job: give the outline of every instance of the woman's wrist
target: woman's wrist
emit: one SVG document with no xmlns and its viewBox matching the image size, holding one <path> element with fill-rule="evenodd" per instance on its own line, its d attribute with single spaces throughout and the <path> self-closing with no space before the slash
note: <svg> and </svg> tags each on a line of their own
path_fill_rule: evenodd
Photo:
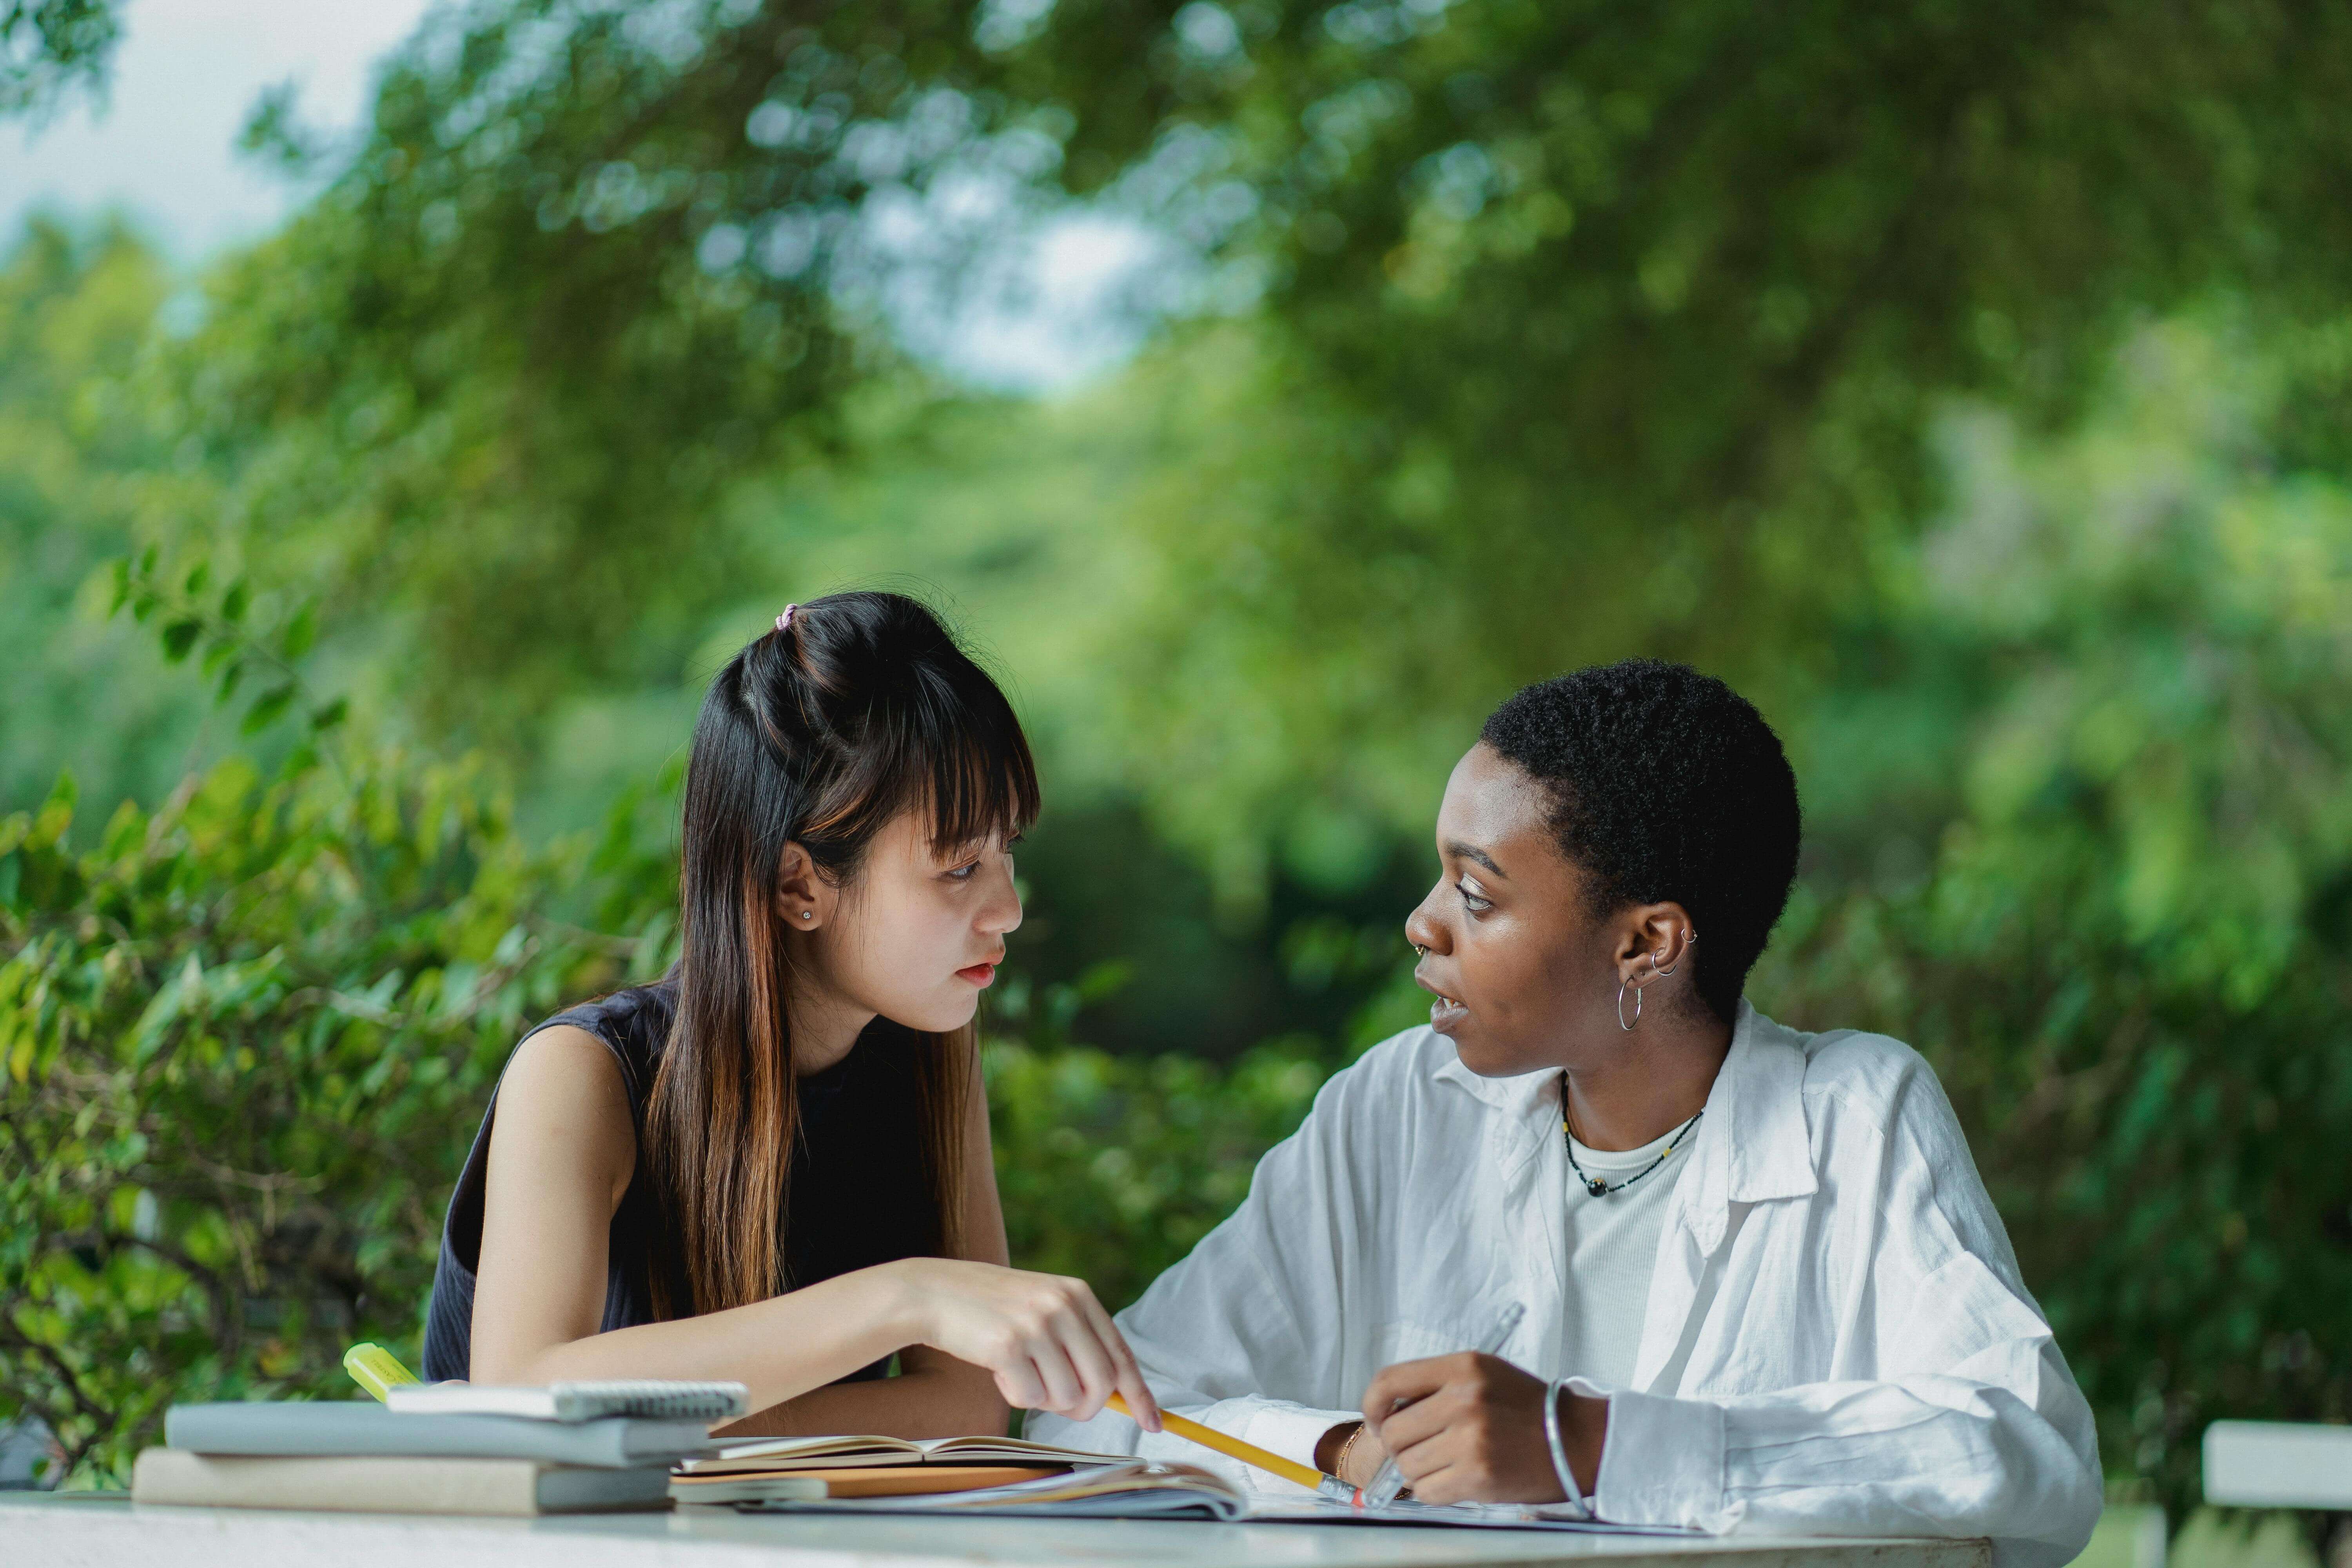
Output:
<svg viewBox="0 0 2352 1568">
<path fill-rule="evenodd" d="M 1560 1437 L 1570 1469 L 1583 1498 L 1589 1501 L 1596 1496 L 1599 1470 L 1605 1445 L 1609 1406 L 1608 1399 L 1580 1394 L 1562 1389 L 1559 1393 L 1557 1415 Z"/>
<path fill-rule="evenodd" d="M 929 1311 L 929 1292 L 925 1289 L 919 1273 L 922 1258 L 906 1258 L 874 1266 L 861 1272 L 870 1277 L 877 1298 L 867 1320 L 883 1328 L 891 1341 L 890 1352 L 929 1342 L 937 1336 Z"/>
<path fill-rule="evenodd" d="M 1362 1430 L 1364 1422 L 1340 1423 L 1328 1429 L 1318 1441 L 1314 1456 L 1315 1468 L 1324 1473 L 1349 1480 L 1343 1468 L 1349 1446 Z"/>
</svg>

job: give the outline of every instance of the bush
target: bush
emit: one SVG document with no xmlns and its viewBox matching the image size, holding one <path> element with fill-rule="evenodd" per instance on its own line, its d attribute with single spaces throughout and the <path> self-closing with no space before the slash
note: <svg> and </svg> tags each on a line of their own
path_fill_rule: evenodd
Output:
<svg viewBox="0 0 2352 1568">
<path fill-rule="evenodd" d="M 68 782 L 41 810 L 0 823 L 0 1420 L 30 1414 L 48 1425 L 78 1481 L 121 1475 L 173 1400 L 345 1394 L 339 1352 L 352 1339 L 376 1338 L 413 1352 L 447 1192 L 493 1077 L 526 1022 L 656 961 L 658 937 L 608 939 L 545 917 L 567 891 L 556 858 L 525 854 L 479 780 L 462 768 L 350 753 L 321 762 L 309 750 L 276 778 L 234 761 L 188 783 L 151 816 L 126 804 L 87 854 L 67 847 L 74 796 Z"/>
</svg>

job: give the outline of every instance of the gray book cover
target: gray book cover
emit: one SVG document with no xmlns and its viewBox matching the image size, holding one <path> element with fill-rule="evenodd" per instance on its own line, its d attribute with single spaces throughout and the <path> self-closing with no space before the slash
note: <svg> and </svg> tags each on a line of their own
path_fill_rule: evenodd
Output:
<svg viewBox="0 0 2352 1568">
<path fill-rule="evenodd" d="M 169 1447 L 200 1454 L 254 1456 L 383 1456 L 525 1458 L 562 1464 L 620 1468 L 667 1463 L 707 1451 L 706 1422 L 616 1417 L 566 1424 L 511 1416 L 401 1413 L 371 1401 L 257 1402 L 173 1405 L 167 1413 L 164 1436 Z"/>
</svg>

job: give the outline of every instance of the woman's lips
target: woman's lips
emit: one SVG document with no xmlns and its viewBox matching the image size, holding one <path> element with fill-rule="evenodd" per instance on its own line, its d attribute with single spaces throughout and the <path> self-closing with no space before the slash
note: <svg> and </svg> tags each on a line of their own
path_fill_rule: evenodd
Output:
<svg viewBox="0 0 2352 1568">
<path fill-rule="evenodd" d="M 1469 1016 L 1467 1008 L 1416 971 L 1413 977 L 1416 984 L 1432 993 L 1433 997 L 1431 1008 L 1431 1026 L 1439 1033 L 1449 1034 Z"/>
<path fill-rule="evenodd" d="M 956 971 L 958 977 L 983 989 L 992 984 L 995 972 L 995 965 L 992 963 L 980 963 Z"/>
</svg>

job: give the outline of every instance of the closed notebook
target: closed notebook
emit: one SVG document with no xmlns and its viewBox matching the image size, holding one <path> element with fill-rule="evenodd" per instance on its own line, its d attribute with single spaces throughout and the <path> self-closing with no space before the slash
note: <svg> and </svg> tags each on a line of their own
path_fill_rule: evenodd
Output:
<svg viewBox="0 0 2352 1568">
<path fill-rule="evenodd" d="M 625 1469 L 559 1466 L 528 1459 L 385 1457 L 278 1458 L 211 1456 L 160 1447 L 142 1452 L 134 1467 L 131 1491 L 135 1504 L 433 1514 L 528 1515 L 667 1509 L 667 1472 L 659 1467 Z"/>
<path fill-rule="evenodd" d="M 546 1385 L 494 1385 L 455 1381 L 426 1384 L 398 1384 L 389 1388 L 384 1400 L 391 1410 L 404 1414 L 476 1414 L 571 1423 L 611 1416 L 714 1421 L 738 1418 L 749 1413 L 748 1388 L 741 1383 L 658 1380 L 597 1380 L 552 1383 Z"/>
<path fill-rule="evenodd" d="M 174 1405 L 166 1413 L 165 1439 L 171 1448 L 207 1454 L 257 1456 L 373 1456 L 507 1458 L 606 1468 L 659 1465 L 708 1451 L 707 1424 L 700 1419 L 653 1420 L 610 1417 L 569 1424 L 503 1415 L 401 1414 L 372 1400 L 224 1403 Z"/>
</svg>

